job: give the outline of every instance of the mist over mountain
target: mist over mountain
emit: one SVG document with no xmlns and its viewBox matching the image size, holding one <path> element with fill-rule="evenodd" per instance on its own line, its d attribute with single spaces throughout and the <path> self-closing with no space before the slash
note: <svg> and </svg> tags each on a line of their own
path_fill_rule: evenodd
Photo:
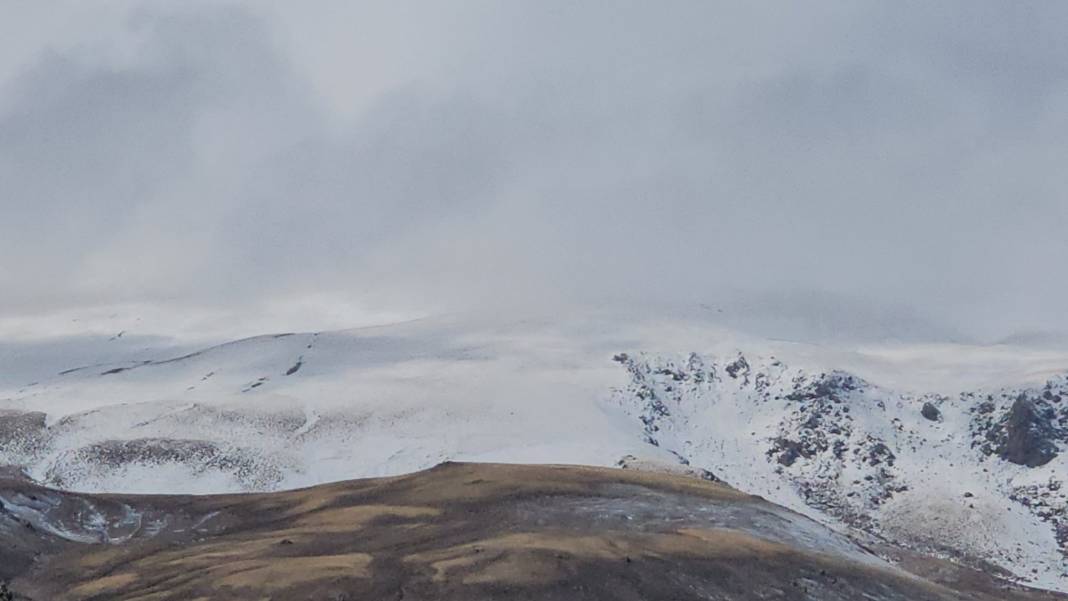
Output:
<svg viewBox="0 0 1068 601">
<path fill-rule="evenodd" d="M 1055 600 L 1068 591 L 1068 458 L 1068 184 L 1062 164 L 1068 143 L 1068 4 L 824 1 L 784 6 L 703 2 L 341 2 L 34 3 L 0 7 L 0 539 L 0 599 L 512 599 Z"/>
<path fill-rule="evenodd" d="M 809 321 L 826 336 L 846 332 L 992 341 L 1019 331 L 1068 329 L 1059 301 L 1068 291 L 1058 274 L 1067 255 L 1064 185 L 1051 158 L 1064 154 L 1065 9 L 980 2 L 890 7 L 868 1 L 779 8 L 684 2 L 672 7 L 473 3 L 432 7 L 324 2 L 312 7 L 196 2 L 148 7 L 119 1 L 104 8 L 39 6 L 4 22 L 0 83 L 0 177 L 5 181 L 0 228 L 0 310 L 5 319 L 123 304 L 172 307 L 177 314 L 279 314 L 278 307 L 326 297 L 349 314 L 525 311 L 551 305 L 752 303 L 785 317 L 759 325 L 772 336 L 794 337 L 794 320 Z M 356 322 L 302 326 L 280 321 L 258 331 L 349 327 Z"/>
</svg>

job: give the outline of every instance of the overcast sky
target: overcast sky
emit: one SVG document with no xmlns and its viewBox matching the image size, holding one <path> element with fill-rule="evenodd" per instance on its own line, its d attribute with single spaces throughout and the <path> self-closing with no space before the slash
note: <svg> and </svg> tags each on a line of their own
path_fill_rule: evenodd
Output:
<svg viewBox="0 0 1068 601">
<path fill-rule="evenodd" d="M 0 315 L 4 318 L 122 304 L 240 312 L 312 298 L 377 312 L 418 313 L 491 309 L 504 312 L 541 304 L 676 303 L 772 307 L 893 307 L 877 315 L 905 315 L 988 339 L 1018 331 L 1068 328 L 1068 4 L 1059 2 L 848 2 L 453 2 L 59 3 L 0 3 Z"/>
</svg>

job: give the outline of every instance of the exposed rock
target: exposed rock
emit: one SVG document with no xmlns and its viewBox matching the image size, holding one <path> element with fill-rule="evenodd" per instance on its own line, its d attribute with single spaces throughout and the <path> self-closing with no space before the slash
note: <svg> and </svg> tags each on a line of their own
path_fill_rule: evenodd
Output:
<svg viewBox="0 0 1068 601">
<path fill-rule="evenodd" d="M 245 484 L 251 490 L 261 490 L 281 480 L 282 475 L 279 469 L 255 450 L 224 446 L 209 441 L 160 438 L 144 438 L 131 440 L 108 440 L 95 443 L 63 453 L 47 470 L 43 481 L 51 485 L 65 487 L 84 480 L 92 474 L 119 473 L 130 465 L 140 465 L 155 466 L 167 464 L 181 465 L 196 472 L 212 471 L 227 475 Z"/>
<path fill-rule="evenodd" d="M 775 440 L 775 444 L 769 452 L 769 454 L 777 455 L 776 459 L 779 464 L 788 467 L 792 466 L 800 457 L 810 457 L 811 453 L 799 442 L 781 437 Z"/>
<path fill-rule="evenodd" d="M 922 416 L 926 419 L 932 421 L 941 421 L 941 412 L 935 405 L 928 401 L 923 404 L 921 411 Z"/>
<path fill-rule="evenodd" d="M 1039 411 L 1035 403 L 1022 393 L 1013 404 L 1004 422 L 1004 437 L 997 451 L 1001 458 L 1013 463 L 1030 467 L 1043 466 L 1057 456 L 1057 447 L 1053 440 L 1056 432 L 1048 416 Z"/>
<path fill-rule="evenodd" d="M 288 369 L 285 373 L 287 377 L 296 373 L 300 370 L 303 365 L 303 356 L 298 358 L 295 364 Z"/>
<path fill-rule="evenodd" d="M 638 470 L 683 476 L 687 476 L 718 483 L 723 482 L 712 471 L 701 468 L 694 468 L 682 457 L 677 464 L 637 457 L 633 455 L 626 455 L 616 463 L 617 467 L 624 469 Z"/>
<path fill-rule="evenodd" d="M 717 474 L 751 492 L 775 498 L 780 484 L 791 488 L 806 506 L 839 522 L 880 538 L 889 535 L 895 543 L 936 550 L 974 567 L 990 561 L 1026 580 L 1038 569 L 1050 574 L 1068 565 L 1068 495 L 1058 492 L 1060 478 L 1052 478 L 1049 485 L 1029 486 L 1011 481 L 1021 470 L 998 459 L 1049 470 L 1050 462 L 1068 441 L 1068 376 L 1052 378 L 1043 387 L 966 391 L 954 397 L 887 390 L 843 370 L 817 371 L 786 365 L 774 358 L 746 357 L 744 369 L 738 362 L 740 354 L 727 357 L 645 353 L 628 355 L 625 364 L 632 377 L 629 386 L 615 395 L 620 405 L 643 424 L 651 442 L 697 466 L 715 467 Z M 1010 549 L 961 531 L 979 510 L 989 511 L 996 503 L 1006 512 L 1018 506 L 1048 526 L 1059 546 L 1020 562 Z M 957 470 L 975 468 L 989 484 L 981 506 L 970 493 L 954 500 L 962 515 L 948 515 L 940 537 L 930 538 L 923 526 L 899 522 L 902 509 L 935 502 L 922 474 L 931 469 L 952 480 Z M 746 452 L 761 453 L 767 465 L 746 456 Z M 932 421 L 944 425 L 936 429 L 922 426 Z"/>
<path fill-rule="evenodd" d="M 45 443 L 47 436 L 46 414 L 41 412 L 0 411 L 0 453 L 6 461 L 17 461 L 36 455 Z"/>
<path fill-rule="evenodd" d="M 726 366 L 726 370 L 729 376 L 736 379 L 740 376 L 747 379 L 750 372 L 750 365 L 743 355 L 739 354 L 738 358 L 733 362 Z"/>
</svg>

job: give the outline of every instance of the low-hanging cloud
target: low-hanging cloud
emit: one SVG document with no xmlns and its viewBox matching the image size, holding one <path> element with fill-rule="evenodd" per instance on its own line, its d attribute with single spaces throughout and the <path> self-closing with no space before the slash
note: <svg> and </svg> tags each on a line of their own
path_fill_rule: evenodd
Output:
<svg viewBox="0 0 1068 601">
<path fill-rule="evenodd" d="M 51 308 L 137 302 L 238 309 L 269 299 L 328 294 L 370 306 L 430 311 L 562 303 L 704 303 L 758 306 L 894 306 L 884 315 L 915 315 L 983 337 L 1068 326 L 1061 300 L 1068 296 L 1068 183 L 1059 164 L 1068 151 L 1068 8 L 1057 4 L 825 2 L 774 8 L 710 2 L 620 3 L 493 2 L 446 5 L 315 3 L 281 7 L 252 3 L 116 9 L 85 15 L 84 40 L 43 36 L 22 41 L 19 63 L 0 70 L 0 312 L 11 315 Z"/>
</svg>

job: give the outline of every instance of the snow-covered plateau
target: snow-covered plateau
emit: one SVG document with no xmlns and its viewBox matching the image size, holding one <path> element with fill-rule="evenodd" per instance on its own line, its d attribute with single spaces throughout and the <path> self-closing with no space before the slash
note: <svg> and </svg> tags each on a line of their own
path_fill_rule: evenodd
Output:
<svg viewBox="0 0 1068 601">
<path fill-rule="evenodd" d="M 350 478 L 408 473 L 448 460 L 603 465 L 655 464 L 693 470 L 817 519 L 877 549 L 883 543 L 905 546 L 968 564 L 998 569 L 1031 586 L 1068 590 L 1068 353 L 1017 346 L 917 345 L 823 346 L 753 338 L 695 319 L 627 319 L 606 316 L 514 322 L 441 317 L 355 330 L 273 334 L 208 345 L 133 333 L 0 342 L 0 463 L 15 465 L 44 485 L 85 492 L 201 493 L 291 488 Z"/>
</svg>

